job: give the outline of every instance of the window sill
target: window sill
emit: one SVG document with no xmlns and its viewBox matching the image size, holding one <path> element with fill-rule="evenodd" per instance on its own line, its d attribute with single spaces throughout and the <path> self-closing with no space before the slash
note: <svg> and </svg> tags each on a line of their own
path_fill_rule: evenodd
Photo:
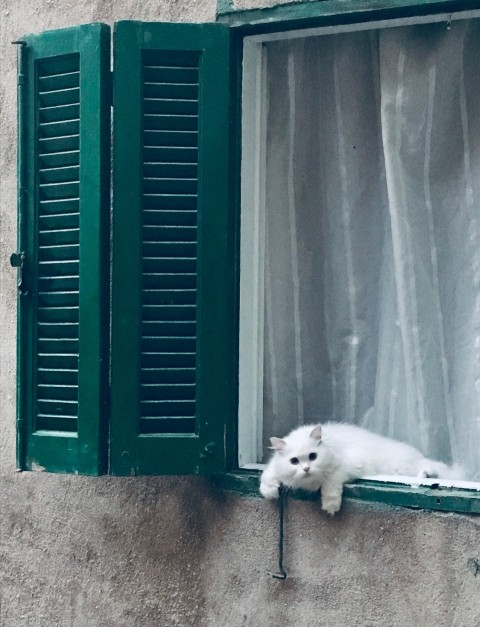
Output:
<svg viewBox="0 0 480 627">
<path fill-rule="evenodd" d="M 457 487 L 441 487 L 436 484 L 429 486 L 424 485 L 416 486 L 384 481 L 358 480 L 345 485 L 344 492 L 344 498 L 368 502 L 372 502 L 415 509 L 419 509 L 470 514 L 480 514 L 480 491 Z M 212 478 L 213 483 L 218 487 L 227 490 L 239 492 L 245 495 L 259 497 L 259 482 L 260 472 L 252 470 L 238 470 L 234 472 Z M 314 501 L 319 500 L 319 493 L 310 493 L 297 491 L 290 494 L 295 498 Z"/>
</svg>

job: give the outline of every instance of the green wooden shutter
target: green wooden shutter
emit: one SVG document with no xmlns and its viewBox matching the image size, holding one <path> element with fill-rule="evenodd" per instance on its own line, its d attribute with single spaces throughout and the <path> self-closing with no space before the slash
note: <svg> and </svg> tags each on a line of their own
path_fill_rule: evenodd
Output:
<svg viewBox="0 0 480 627">
<path fill-rule="evenodd" d="M 111 467 L 112 474 L 163 474 L 218 473 L 224 471 L 226 439 L 233 420 L 234 391 L 235 317 L 233 310 L 234 280 L 234 235 L 233 212 L 229 210 L 229 28 L 215 24 L 206 25 L 121 22 L 116 25 L 114 44 L 114 149 L 113 268 Z"/>
<path fill-rule="evenodd" d="M 110 133 L 109 55 L 110 29 L 105 25 L 93 24 L 26 37 L 22 46 L 19 79 L 20 112 L 19 119 L 19 246 L 25 257 L 19 305 L 19 329 L 18 462 L 20 468 L 97 474 L 105 471 L 108 375 L 106 353 L 108 326 L 108 284 Z"/>
</svg>

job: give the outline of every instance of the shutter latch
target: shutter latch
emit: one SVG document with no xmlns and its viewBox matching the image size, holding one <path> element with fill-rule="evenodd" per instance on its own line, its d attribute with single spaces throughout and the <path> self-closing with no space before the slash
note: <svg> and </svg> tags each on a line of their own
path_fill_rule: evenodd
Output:
<svg viewBox="0 0 480 627">
<path fill-rule="evenodd" d="M 18 269 L 17 283 L 17 287 L 19 292 L 21 296 L 27 296 L 28 290 L 25 286 L 23 273 L 25 258 L 25 254 L 22 250 L 21 252 L 13 252 L 10 257 L 10 262 L 11 266 Z"/>
<path fill-rule="evenodd" d="M 201 459 L 206 459 L 211 456 L 213 455 L 214 451 L 216 445 L 215 442 L 209 442 L 205 447 L 200 456 Z"/>
</svg>

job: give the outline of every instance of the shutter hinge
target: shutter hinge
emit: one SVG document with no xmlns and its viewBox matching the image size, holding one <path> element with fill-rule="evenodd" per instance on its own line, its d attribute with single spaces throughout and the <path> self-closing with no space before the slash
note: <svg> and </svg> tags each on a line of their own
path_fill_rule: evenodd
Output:
<svg viewBox="0 0 480 627">
<path fill-rule="evenodd" d="M 26 287 L 24 277 L 24 271 L 25 255 L 24 251 L 12 253 L 10 257 L 10 263 L 12 267 L 17 268 L 18 273 L 17 276 L 17 288 L 21 296 L 25 296 L 28 294 L 28 290 Z"/>
<path fill-rule="evenodd" d="M 10 263 L 12 267 L 21 268 L 23 265 L 25 257 L 25 253 L 23 251 L 21 252 L 15 252 L 11 254 L 10 259 Z"/>
<path fill-rule="evenodd" d="M 24 73 L 20 71 L 17 76 L 17 86 L 21 86 L 25 85 L 26 81 L 26 78 Z M 22 54 L 21 51 L 26 44 L 26 41 L 22 40 L 16 40 L 11 42 L 13 45 L 17 45 L 21 47 L 20 50 L 20 54 Z"/>
<path fill-rule="evenodd" d="M 216 446 L 215 442 L 209 442 L 205 447 L 200 455 L 201 460 L 202 459 L 206 459 L 214 454 L 214 450 Z"/>
</svg>

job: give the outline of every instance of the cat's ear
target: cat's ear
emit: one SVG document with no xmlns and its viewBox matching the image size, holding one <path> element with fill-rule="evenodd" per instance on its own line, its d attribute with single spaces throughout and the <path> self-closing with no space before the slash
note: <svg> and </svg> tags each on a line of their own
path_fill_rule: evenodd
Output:
<svg viewBox="0 0 480 627">
<path fill-rule="evenodd" d="M 322 429 L 321 425 L 317 425 L 312 431 L 310 434 L 310 438 L 319 442 L 321 442 L 322 438 Z"/>
<path fill-rule="evenodd" d="M 275 437 L 271 437 L 270 440 L 271 446 L 272 444 L 271 448 L 277 450 L 275 451 L 280 451 L 284 450 L 286 446 L 286 442 L 283 440 L 279 438 Z"/>
</svg>

